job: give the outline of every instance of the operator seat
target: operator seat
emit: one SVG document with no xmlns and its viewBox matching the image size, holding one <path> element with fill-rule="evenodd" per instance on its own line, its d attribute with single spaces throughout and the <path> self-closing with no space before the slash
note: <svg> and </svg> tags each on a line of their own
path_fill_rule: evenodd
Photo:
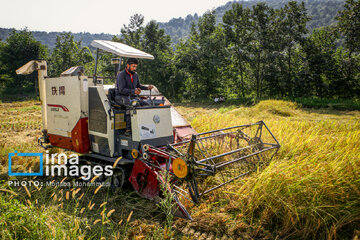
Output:
<svg viewBox="0 0 360 240">
<path fill-rule="evenodd" d="M 115 103 L 115 88 L 109 88 L 108 91 L 108 97 L 109 101 L 114 101 Z"/>
<path fill-rule="evenodd" d="M 126 106 L 124 104 L 118 103 L 115 101 L 116 91 L 115 93 L 115 88 L 109 88 L 108 91 L 108 96 L 107 96 L 109 101 L 111 105 L 112 106 L 116 108 L 125 109 Z"/>
</svg>

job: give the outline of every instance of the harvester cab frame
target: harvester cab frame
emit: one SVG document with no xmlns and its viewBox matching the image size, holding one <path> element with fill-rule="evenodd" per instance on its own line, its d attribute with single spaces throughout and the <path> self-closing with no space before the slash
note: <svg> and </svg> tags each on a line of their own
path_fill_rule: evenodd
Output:
<svg viewBox="0 0 360 240">
<path fill-rule="evenodd" d="M 43 136 L 38 139 L 39 145 L 45 149 L 56 147 L 78 153 L 84 164 L 96 164 L 105 165 L 117 163 L 112 176 L 107 178 L 103 176 L 99 177 L 98 181 L 110 181 L 113 187 L 121 188 L 127 180 L 139 195 L 148 199 L 158 201 L 164 191 L 170 191 L 178 207 L 173 213 L 177 216 L 192 219 L 185 206 L 200 202 L 200 198 L 212 191 L 226 187 L 226 185 L 267 165 L 281 146 L 264 121 L 220 129 L 198 134 L 168 100 L 155 86 L 152 91 L 145 91 L 129 104 L 115 102 L 115 85 L 103 85 L 103 77 L 97 76 L 97 68 L 100 51 L 112 53 L 120 57 L 111 60 L 116 74 L 120 69 L 122 58 L 127 57 L 149 59 L 155 59 L 152 55 L 118 42 L 95 40 L 90 45 L 96 48 L 95 69 L 93 76 L 85 76 L 83 68 L 78 66 L 69 68 L 58 77 L 51 78 L 47 76 L 47 63 L 43 60 L 32 60 L 17 70 L 17 74 L 27 74 L 38 71 L 43 129 Z M 131 115 L 131 136 L 125 134 L 126 127 L 125 114 Z M 149 106 L 138 106 L 140 100 L 148 102 Z"/>
<path fill-rule="evenodd" d="M 115 88 L 104 89 L 101 85 L 101 80 L 99 81 L 97 74 L 97 68 L 100 51 L 112 53 L 120 57 L 120 59 L 112 59 L 112 62 L 115 66 L 115 75 L 120 69 L 123 57 L 154 60 L 153 56 L 147 53 L 121 43 L 109 41 L 95 40 L 90 45 L 96 48 L 95 68 L 94 72 L 93 81 L 94 86 L 89 87 L 89 135 L 92 148 L 92 151 L 106 156 L 115 157 L 123 156 L 123 161 L 129 160 L 135 161 L 131 153 L 133 149 L 139 149 L 140 144 L 148 144 L 154 146 L 163 146 L 173 142 L 173 130 L 171 118 L 170 104 L 165 105 L 165 101 L 164 97 L 151 99 L 151 93 L 148 95 L 145 94 L 129 96 L 129 100 L 121 103 L 115 101 Z M 105 116 L 104 111 L 107 113 L 111 127 L 111 135 L 105 140 L 102 134 L 107 132 L 104 125 L 101 125 Z M 131 119 L 131 136 L 125 135 L 126 123 L 125 115 L 130 115 Z M 139 106 L 139 101 L 146 101 L 149 106 Z M 104 106 L 108 100 L 109 109 Z M 105 145 L 108 140 L 109 148 Z M 111 141 L 113 141 L 113 147 L 111 147 Z M 157 96 L 159 93 L 156 88 Z"/>
</svg>

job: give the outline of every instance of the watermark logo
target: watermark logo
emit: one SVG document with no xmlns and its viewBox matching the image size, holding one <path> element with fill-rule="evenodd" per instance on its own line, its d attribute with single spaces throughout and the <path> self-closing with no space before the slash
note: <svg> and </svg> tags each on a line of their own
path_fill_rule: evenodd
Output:
<svg viewBox="0 0 360 240">
<path fill-rule="evenodd" d="M 103 166 L 101 165 L 79 165 L 79 156 L 76 154 L 70 154 L 69 157 L 64 153 L 56 153 L 49 155 L 49 151 L 46 151 L 45 158 L 45 163 L 43 157 L 43 153 L 19 153 L 15 150 L 14 153 L 9 153 L 8 158 L 8 172 L 9 176 L 66 176 L 75 177 L 82 176 L 82 180 L 89 180 L 93 176 L 99 176 L 103 175 L 106 177 L 113 176 L 113 167 L 110 165 Z M 13 156 L 23 157 L 39 157 L 40 161 L 40 168 L 38 172 L 12 172 L 13 162 Z"/>
<path fill-rule="evenodd" d="M 9 153 L 8 156 L 8 175 L 11 176 L 43 176 L 43 153 L 19 153 L 16 151 L 13 152 L 15 153 Z M 16 157 L 16 155 L 20 157 L 39 157 L 40 161 L 40 167 L 39 172 L 12 172 L 12 165 L 13 161 L 12 160 L 15 155 Z"/>
</svg>

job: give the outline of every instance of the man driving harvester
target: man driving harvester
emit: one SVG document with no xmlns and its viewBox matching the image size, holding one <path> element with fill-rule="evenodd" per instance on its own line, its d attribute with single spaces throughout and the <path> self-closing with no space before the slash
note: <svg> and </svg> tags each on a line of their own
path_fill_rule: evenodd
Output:
<svg viewBox="0 0 360 240">
<path fill-rule="evenodd" d="M 150 90 L 155 86 L 151 85 L 147 86 L 141 85 L 138 75 L 136 71 L 138 63 L 138 60 L 134 58 L 128 58 L 126 68 L 121 72 L 117 76 L 116 81 L 115 100 L 118 104 L 123 105 L 131 105 L 131 101 L 135 99 L 137 94 L 138 96 L 141 92 L 141 90 Z M 126 113 L 125 117 L 126 125 L 126 133 L 129 133 L 131 130 L 131 124 L 130 115 Z M 144 101 L 140 100 L 139 103 L 142 106 L 148 105 L 148 103 Z"/>
</svg>

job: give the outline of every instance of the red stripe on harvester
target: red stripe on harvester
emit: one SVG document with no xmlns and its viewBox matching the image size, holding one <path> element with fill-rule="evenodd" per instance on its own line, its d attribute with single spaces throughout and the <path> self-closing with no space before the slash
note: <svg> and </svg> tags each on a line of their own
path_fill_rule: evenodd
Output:
<svg viewBox="0 0 360 240">
<path fill-rule="evenodd" d="M 68 108 L 66 106 L 54 104 L 46 104 L 50 107 L 58 107 L 63 109 L 63 111 L 68 112 L 69 112 Z"/>
</svg>

